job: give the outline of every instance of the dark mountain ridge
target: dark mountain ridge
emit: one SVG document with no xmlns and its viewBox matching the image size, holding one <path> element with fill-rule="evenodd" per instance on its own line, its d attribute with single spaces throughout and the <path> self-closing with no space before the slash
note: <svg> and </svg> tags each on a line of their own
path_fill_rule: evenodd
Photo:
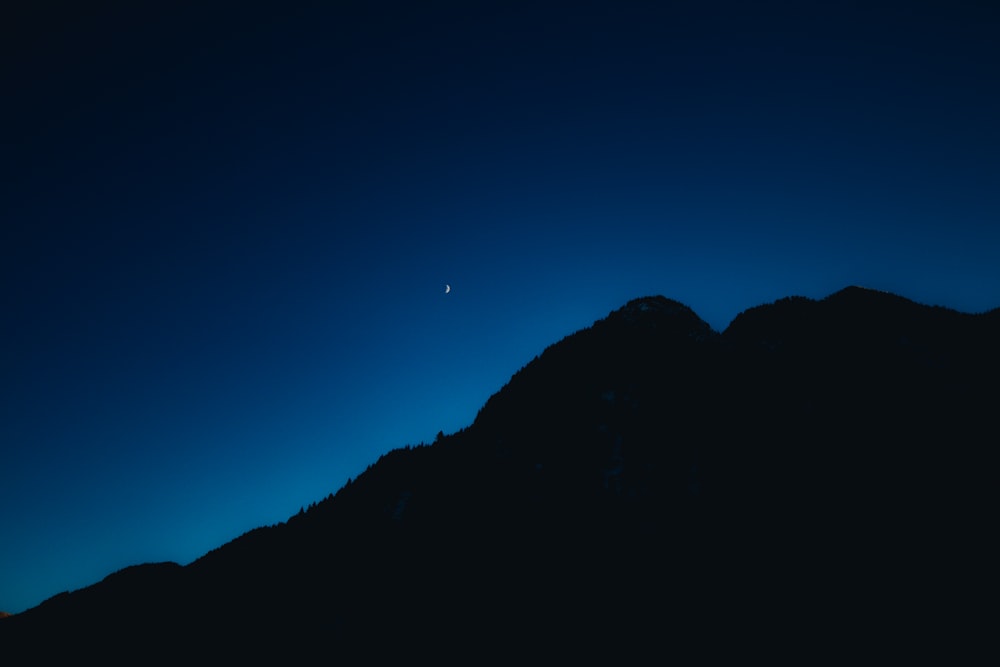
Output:
<svg viewBox="0 0 1000 667">
<path fill-rule="evenodd" d="M 0 643 L 9 654 L 41 660 L 91 654 L 122 661 L 138 653 L 172 657 L 382 659 L 431 655 L 463 659 L 532 652 L 559 658 L 653 656 L 662 659 L 766 654 L 811 657 L 872 647 L 888 656 L 969 647 L 986 640 L 985 621 L 973 609 L 992 555 L 983 531 L 992 514 L 997 457 L 992 413 L 998 403 L 1000 309 L 977 315 L 921 305 L 888 293 L 850 287 L 819 301 L 795 297 L 747 310 L 719 335 L 683 304 L 661 297 L 639 298 L 545 350 L 489 399 L 471 426 L 428 445 L 390 451 L 340 491 L 281 524 L 249 532 L 184 567 L 168 563 L 129 567 L 84 590 L 62 594 L 0 623 Z"/>
</svg>

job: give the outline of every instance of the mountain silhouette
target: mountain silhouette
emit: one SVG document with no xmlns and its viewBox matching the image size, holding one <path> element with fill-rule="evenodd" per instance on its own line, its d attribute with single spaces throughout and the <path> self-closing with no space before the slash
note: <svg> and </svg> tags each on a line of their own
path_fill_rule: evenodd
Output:
<svg viewBox="0 0 1000 667">
<path fill-rule="evenodd" d="M 1000 401 L 1000 309 L 975 315 L 922 305 L 888 293 L 851 287 L 820 300 L 793 297 L 747 310 L 718 334 L 685 305 L 659 296 L 637 299 L 546 349 L 485 403 L 471 426 L 428 445 L 391 450 L 345 487 L 281 524 L 253 530 L 184 567 L 167 562 L 126 568 L 87 588 L 58 596 L 0 623 L 0 652 L 29 663 L 93 656 L 112 661 L 273 659 L 316 662 L 432 658 L 452 661 L 622 659 L 703 661 L 755 656 L 801 661 L 830 656 L 952 656 L 986 645 L 989 626 L 980 606 L 995 555 L 990 539 L 997 463 L 994 412 Z"/>
</svg>

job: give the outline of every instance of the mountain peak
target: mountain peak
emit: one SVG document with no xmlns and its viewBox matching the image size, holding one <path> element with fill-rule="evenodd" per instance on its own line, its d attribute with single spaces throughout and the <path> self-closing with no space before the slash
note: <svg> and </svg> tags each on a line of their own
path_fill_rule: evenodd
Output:
<svg viewBox="0 0 1000 667">
<path fill-rule="evenodd" d="M 626 314 L 632 314 L 642 312 L 658 312 L 669 315 L 680 313 L 694 313 L 686 305 L 660 295 L 654 295 L 632 299 L 616 312 Z"/>
<path fill-rule="evenodd" d="M 637 298 L 629 301 L 622 307 L 610 313 L 606 321 L 621 321 L 631 324 L 647 324 L 655 327 L 660 323 L 669 321 L 673 327 L 683 326 L 689 334 L 698 337 L 704 337 L 712 332 L 711 327 L 705 322 L 690 308 L 684 304 L 660 295 L 654 295 Z"/>
<path fill-rule="evenodd" d="M 823 301 L 865 302 L 884 301 L 891 301 L 899 303 L 912 303 L 909 299 L 887 291 L 856 285 L 850 285 L 826 297 Z"/>
</svg>

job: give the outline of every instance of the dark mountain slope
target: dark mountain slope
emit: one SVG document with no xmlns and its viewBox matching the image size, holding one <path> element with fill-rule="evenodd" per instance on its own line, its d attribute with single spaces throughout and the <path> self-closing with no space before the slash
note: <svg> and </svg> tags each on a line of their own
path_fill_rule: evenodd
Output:
<svg viewBox="0 0 1000 667">
<path fill-rule="evenodd" d="M 991 562 L 984 529 L 991 518 L 996 461 L 992 414 L 998 398 L 1000 311 L 974 316 L 923 306 L 892 295 L 852 287 L 822 300 L 787 299 L 743 312 L 721 336 L 681 304 L 659 297 L 638 299 L 544 351 L 489 400 L 470 427 L 427 446 L 391 451 L 335 495 L 281 525 L 250 532 L 184 568 L 169 564 L 130 568 L 82 591 L 65 594 L 0 623 L 0 644 L 15 655 L 49 659 L 92 654 L 119 662 L 138 654 L 178 658 L 348 660 L 432 656 L 464 660 L 532 655 L 561 659 L 638 656 L 660 660 L 782 654 L 799 659 L 872 647 L 893 656 L 969 647 L 985 628 L 972 603 Z"/>
</svg>

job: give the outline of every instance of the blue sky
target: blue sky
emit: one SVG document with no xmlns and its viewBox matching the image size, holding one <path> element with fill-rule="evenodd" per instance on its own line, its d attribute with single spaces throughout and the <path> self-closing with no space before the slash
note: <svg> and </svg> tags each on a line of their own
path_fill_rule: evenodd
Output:
<svg viewBox="0 0 1000 667">
<path fill-rule="evenodd" d="M 153 9 L 98 5 L 16 16 L 4 41 L 0 273 L 4 326 L 0 334 L 0 608 L 14 613 L 136 562 L 170 560 L 185 563 L 253 527 L 277 522 L 335 490 L 387 450 L 467 426 L 485 400 L 543 348 L 638 296 L 660 294 L 686 303 L 718 331 L 745 308 L 794 294 L 819 298 L 852 283 L 888 290 L 921 302 L 975 312 L 1000 306 L 1000 99 L 996 82 L 998 12 L 987 3 L 630 3 L 462 3 L 304 3 L 292 8 L 169 4 Z"/>
</svg>

